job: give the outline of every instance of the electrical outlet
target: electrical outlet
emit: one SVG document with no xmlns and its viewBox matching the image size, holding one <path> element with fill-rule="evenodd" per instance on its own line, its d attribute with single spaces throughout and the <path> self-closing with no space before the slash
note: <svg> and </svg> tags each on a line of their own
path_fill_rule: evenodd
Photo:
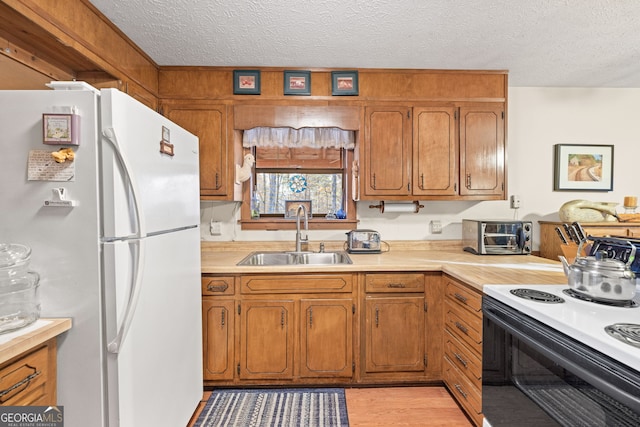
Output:
<svg viewBox="0 0 640 427">
<path fill-rule="evenodd" d="M 211 220 L 210 225 L 210 234 L 214 236 L 220 236 L 221 234 L 221 223 L 222 222 L 218 221 Z"/>
<path fill-rule="evenodd" d="M 442 226 L 441 221 L 437 220 L 432 220 L 430 223 L 431 233 L 434 234 L 441 234 L 442 232 Z"/>
<path fill-rule="evenodd" d="M 517 195 L 514 195 L 510 196 L 510 208 L 513 209 L 519 209 L 520 207 L 520 197 Z"/>
</svg>

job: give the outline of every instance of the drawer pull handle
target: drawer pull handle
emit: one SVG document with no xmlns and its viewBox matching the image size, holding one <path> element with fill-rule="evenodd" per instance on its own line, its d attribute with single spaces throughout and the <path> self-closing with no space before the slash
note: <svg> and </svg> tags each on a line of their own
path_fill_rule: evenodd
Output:
<svg viewBox="0 0 640 427">
<path fill-rule="evenodd" d="M 24 385 L 26 389 L 30 381 L 39 375 L 40 375 L 41 371 L 35 371 L 20 381 L 8 388 L 0 391 L 0 401 L 5 402 L 4 397 L 8 394 Z M 14 396 L 8 396 L 9 399 Z"/>
<path fill-rule="evenodd" d="M 225 325 L 225 310 L 222 310 L 221 313 L 221 327 L 224 327 Z"/>
<path fill-rule="evenodd" d="M 207 290 L 210 292 L 223 292 L 227 290 L 228 288 L 228 284 L 224 283 L 220 285 L 213 285 L 214 282 L 210 282 L 207 286 Z"/>
<path fill-rule="evenodd" d="M 464 296 L 458 293 L 454 293 L 454 297 L 461 302 L 465 304 L 467 303 L 467 298 Z"/>
<path fill-rule="evenodd" d="M 466 368 L 468 367 L 468 365 L 467 363 L 461 355 L 455 352 L 453 352 L 453 354 L 458 361 Z"/>
<path fill-rule="evenodd" d="M 465 401 L 467 398 L 467 394 L 463 391 L 462 387 L 458 384 L 454 384 L 454 386 L 459 393 L 465 398 Z"/>
<path fill-rule="evenodd" d="M 455 325 L 459 330 L 468 335 L 468 330 L 465 326 L 458 322 L 455 322 Z"/>
<path fill-rule="evenodd" d="M 404 288 L 406 287 L 405 284 L 401 283 L 390 283 L 386 286 L 389 288 Z"/>
<path fill-rule="evenodd" d="M 375 324 L 376 328 L 379 327 L 379 310 L 377 307 L 375 310 Z"/>
<path fill-rule="evenodd" d="M 312 329 L 313 325 L 313 312 L 311 307 L 309 310 L 309 329 Z"/>
</svg>

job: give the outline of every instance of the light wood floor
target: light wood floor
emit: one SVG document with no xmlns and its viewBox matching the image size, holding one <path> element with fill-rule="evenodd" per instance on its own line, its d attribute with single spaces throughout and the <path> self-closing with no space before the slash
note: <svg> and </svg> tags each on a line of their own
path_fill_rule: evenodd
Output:
<svg viewBox="0 0 640 427">
<path fill-rule="evenodd" d="M 445 426 L 466 427 L 472 425 L 444 387 L 393 387 L 391 388 L 346 388 L 345 391 L 350 427 L 377 427 L 400 426 L 414 427 Z M 193 426 L 198 415 L 211 392 L 205 392 L 201 404 L 187 427 Z"/>
</svg>

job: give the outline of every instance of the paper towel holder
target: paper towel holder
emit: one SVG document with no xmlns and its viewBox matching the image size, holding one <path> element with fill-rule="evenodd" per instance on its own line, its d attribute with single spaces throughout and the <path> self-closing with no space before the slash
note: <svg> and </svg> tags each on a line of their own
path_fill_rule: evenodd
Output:
<svg viewBox="0 0 640 427">
<path fill-rule="evenodd" d="M 373 208 L 380 209 L 380 213 L 385 213 L 385 209 L 388 212 L 399 212 L 418 213 L 420 209 L 425 207 L 422 205 L 417 200 L 409 203 L 387 202 L 382 201 L 377 205 L 369 205 L 369 208 Z"/>
</svg>

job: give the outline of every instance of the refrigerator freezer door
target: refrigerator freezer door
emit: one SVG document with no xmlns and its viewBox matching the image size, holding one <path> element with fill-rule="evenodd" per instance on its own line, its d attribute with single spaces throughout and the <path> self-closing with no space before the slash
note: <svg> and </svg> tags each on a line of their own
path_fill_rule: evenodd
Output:
<svg viewBox="0 0 640 427">
<path fill-rule="evenodd" d="M 102 426 L 106 415 L 103 404 L 104 376 L 104 329 L 101 312 L 102 297 L 100 271 L 99 217 L 97 137 L 98 133 L 98 99 L 95 93 L 86 91 L 32 91 L 0 91 L 0 116 L 2 163 L 0 170 L 0 240 L 26 244 L 32 248 L 30 269 L 41 274 L 40 297 L 43 317 L 71 317 L 73 325 L 69 331 L 58 337 L 57 372 L 57 401 L 65 410 L 65 427 Z M 80 145 L 75 147 L 74 178 L 68 181 L 27 180 L 29 150 L 57 151 L 60 146 L 43 145 L 42 114 L 62 111 L 75 107 L 80 118 Z M 66 188 L 67 198 L 78 202 L 76 207 L 45 207 L 42 202 L 51 199 L 52 190 L 59 187 Z"/>
<path fill-rule="evenodd" d="M 105 265 L 112 265 L 105 272 L 105 292 L 108 341 L 111 341 L 123 318 L 123 312 L 131 291 L 128 287 L 130 276 L 135 273 L 132 265 L 138 245 L 142 245 L 146 254 L 141 266 L 143 277 L 132 323 L 118 353 L 108 353 L 108 369 L 110 424 L 125 427 L 145 426 L 170 427 L 186 425 L 202 397 L 202 343 L 200 289 L 199 229 L 195 228 L 158 235 L 135 241 L 121 241 L 104 244 Z"/>
<path fill-rule="evenodd" d="M 198 138 L 127 95 L 115 89 L 102 89 L 101 96 L 102 143 L 103 203 L 109 208 L 104 211 L 103 237 L 107 238 L 135 236 L 139 231 L 135 220 L 136 210 L 134 195 L 137 195 L 138 209 L 142 217 L 139 221 L 146 225 L 146 235 L 154 233 L 199 224 L 199 177 Z M 163 139 L 173 145 L 173 155 L 160 151 Z M 123 165 L 128 166 L 131 179 L 129 183 Z M 115 153 L 115 149 L 120 150 L 121 161 Z"/>
</svg>

